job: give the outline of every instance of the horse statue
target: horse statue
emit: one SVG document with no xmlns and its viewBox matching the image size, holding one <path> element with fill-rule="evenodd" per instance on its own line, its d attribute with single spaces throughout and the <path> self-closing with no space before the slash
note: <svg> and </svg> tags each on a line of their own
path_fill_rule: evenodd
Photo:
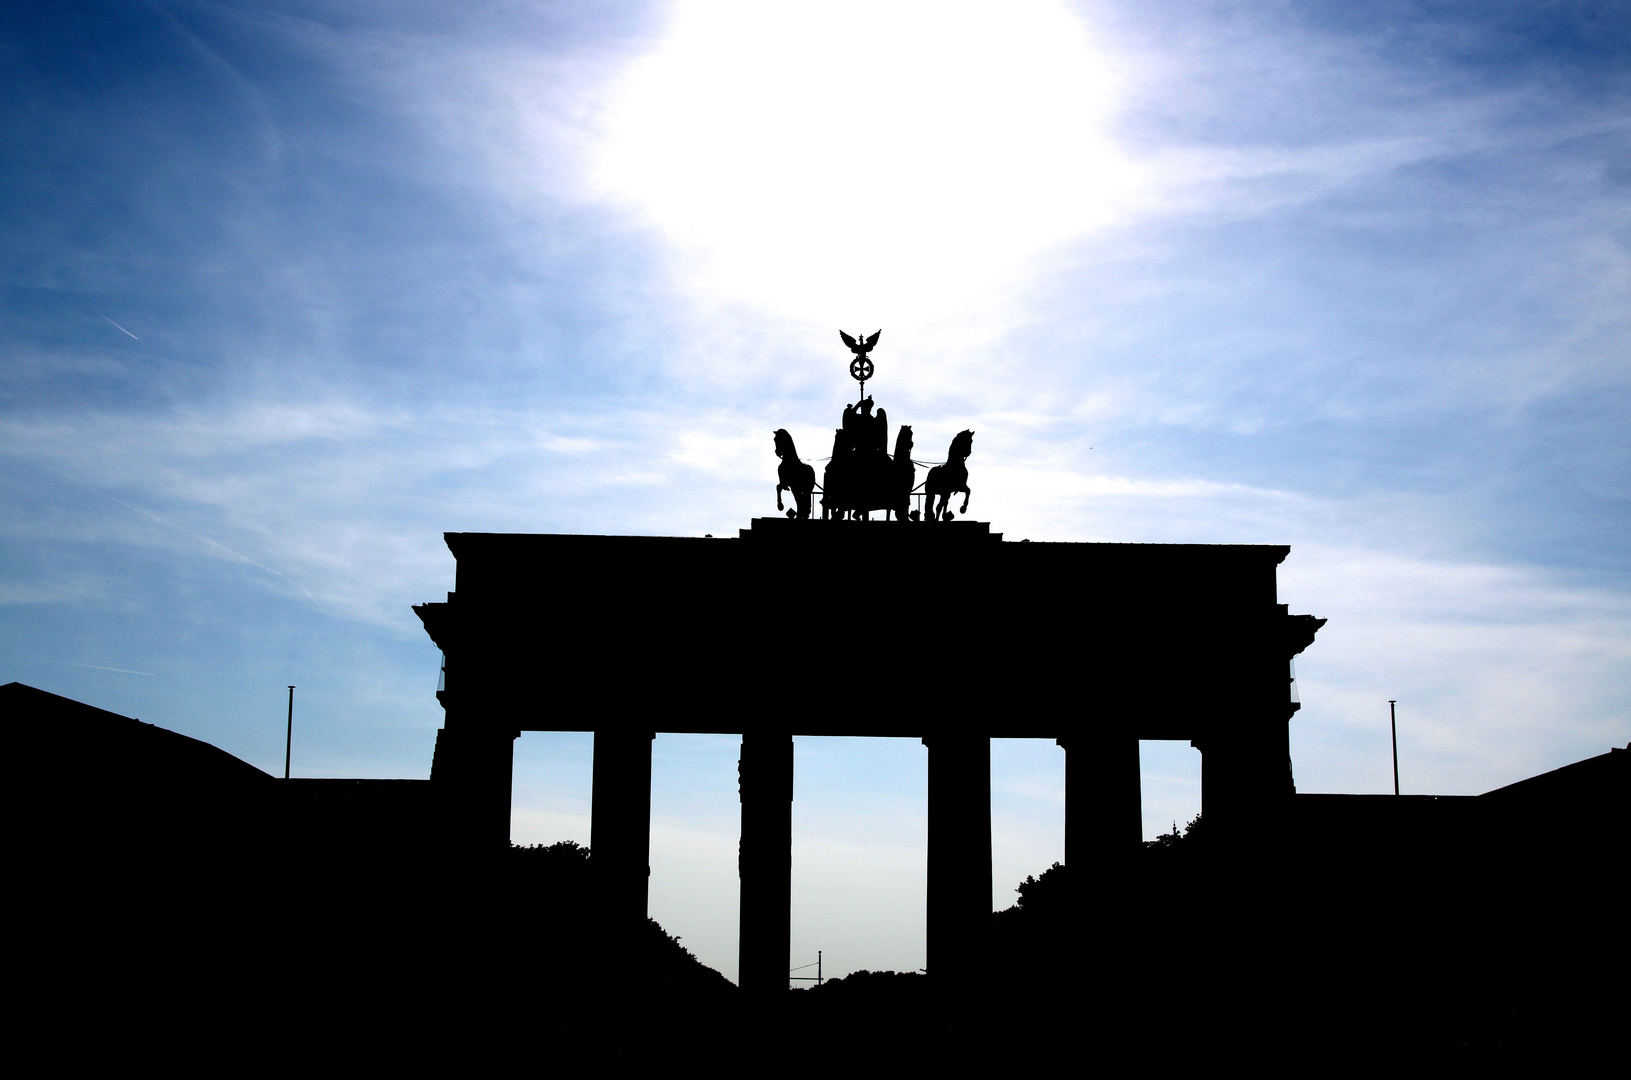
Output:
<svg viewBox="0 0 1631 1080">
<path fill-rule="evenodd" d="M 925 516 L 930 520 L 950 520 L 952 515 L 948 507 L 952 493 L 961 491 L 966 496 L 958 513 L 966 514 L 971 493 L 967 483 L 968 475 L 965 461 L 972 452 L 973 430 L 964 430 L 954 437 L 950 445 L 946 463 L 930 469 L 925 482 Z M 934 504 L 937 496 L 940 504 Z"/>
<path fill-rule="evenodd" d="M 773 434 L 776 454 L 781 460 L 778 470 L 779 483 L 776 489 L 777 511 L 784 510 L 782 495 L 783 490 L 789 490 L 796 500 L 796 510 L 787 510 L 788 517 L 803 520 L 810 518 L 812 494 L 815 483 L 815 473 L 812 466 L 801 461 L 798 457 L 793 439 L 787 429 L 777 429 Z"/>
</svg>

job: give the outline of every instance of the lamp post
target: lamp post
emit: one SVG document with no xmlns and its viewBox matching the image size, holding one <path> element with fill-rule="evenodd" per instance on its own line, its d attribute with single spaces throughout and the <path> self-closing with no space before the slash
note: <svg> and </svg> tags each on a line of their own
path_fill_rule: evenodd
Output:
<svg viewBox="0 0 1631 1080">
<path fill-rule="evenodd" d="M 1398 759 L 1397 748 L 1396 715 L 1396 699 L 1390 699 L 1390 727 L 1392 739 L 1392 755 L 1394 790 L 1395 797 L 1400 794 Z"/>
<path fill-rule="evenodd" d="M 289 753 L 290 747 L 294 747 L 295 741 L 295 687 L 289 687 L 289 731 L 284 732 L 284 780 L 289 780 Z"/>
</svg>

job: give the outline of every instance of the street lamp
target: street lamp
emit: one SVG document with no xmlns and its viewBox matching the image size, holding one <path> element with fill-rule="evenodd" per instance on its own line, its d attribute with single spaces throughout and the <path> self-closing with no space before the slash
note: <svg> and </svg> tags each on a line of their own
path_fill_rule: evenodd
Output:
<svg viewBox="0 0 1631 1080">
<path fill-rule="evenodd" d="M 1394 789 L 1395 797 L 1400 794 L 1397 742 L 1396 719 L 1396 699 L 1390 699 L 1390 727 L 1392 738 L 1392 754 Z"/>
<path fill-rule="evenodd" d="M 289 780 L 289 750 L 295 743 L 295 687 L 289 687 L 289 730 L 284 735 L 284 780 Z"/>
</svg>

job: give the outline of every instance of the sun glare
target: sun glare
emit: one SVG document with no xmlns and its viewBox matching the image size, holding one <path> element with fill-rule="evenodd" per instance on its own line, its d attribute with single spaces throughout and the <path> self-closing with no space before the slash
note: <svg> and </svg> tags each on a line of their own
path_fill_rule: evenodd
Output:
<svg viewBox="0 0 1631 1080">
<path fill-rule="evenodd" d="M 657 49 L 634 62 L 612 90 L 590 176 L 597 192 L 648 217 L 678 249 L 685 283 L 719 301 L 751 304 L 790 314 L 900 318 L 965 308 L 1012 288 L 1038 253 L 1115 219 L 1134 189 L 1134 171 L 1106 134 L 1117 96 L 1112 68 L 1078 19 L 1054 3 L 681 3 Z"/>
</svg>

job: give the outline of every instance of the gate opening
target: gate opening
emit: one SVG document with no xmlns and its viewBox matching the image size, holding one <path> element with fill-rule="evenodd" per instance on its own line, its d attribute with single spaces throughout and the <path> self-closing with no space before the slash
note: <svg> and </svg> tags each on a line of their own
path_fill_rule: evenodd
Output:
<svg viewBox="0 0 1631 1080">
<path fill-rule="evenodd" d="M 1017 886 L 1029 876 L 1040 877 L 1053 863 L 1065 861 L 1065 752 L 1051 739 L 1017 739 L 993 738 L 991 746 L 992 903 L 994 911 L 1009 908 L 1018 900 Z"/>
<path fill-rule="evenodd" d="M 824 976 L 830 980 L 861 969 L 915 972 L 924 968 L 927 870 L 927 750 L 918 739 L 818 736 L 795 738 L 794 777 L 790 970 L 822 955 Z"/>
<path fill-rule="evenodd" d="M 593 736 L 590 732 L 550 732 L 526 731 L 514 742 L 510 829 L 510 842 L 520 846 L 547 845 L 571 840 L 587 848 L 590 842 Z"/>
<path fill-rule="evenodd" d="M 1146 741 L 1139 742 L 1142 807 L 1143 839 L 1148 843 L 1176 827 L 1181 835 L 1187 824 L 1201 813 L 1201 753 L 1185 741 Z"/>
<path fill-rule="evenodd" d="M 740 735 L 658 733 L 652 745 L 651 826 L 648 908 L 650 916 L 708 966 L 739 982 L 739 883 L 736 857 L 742 812 L 737 793 L 737 762 L 741 747 Z"/>
</svg>

